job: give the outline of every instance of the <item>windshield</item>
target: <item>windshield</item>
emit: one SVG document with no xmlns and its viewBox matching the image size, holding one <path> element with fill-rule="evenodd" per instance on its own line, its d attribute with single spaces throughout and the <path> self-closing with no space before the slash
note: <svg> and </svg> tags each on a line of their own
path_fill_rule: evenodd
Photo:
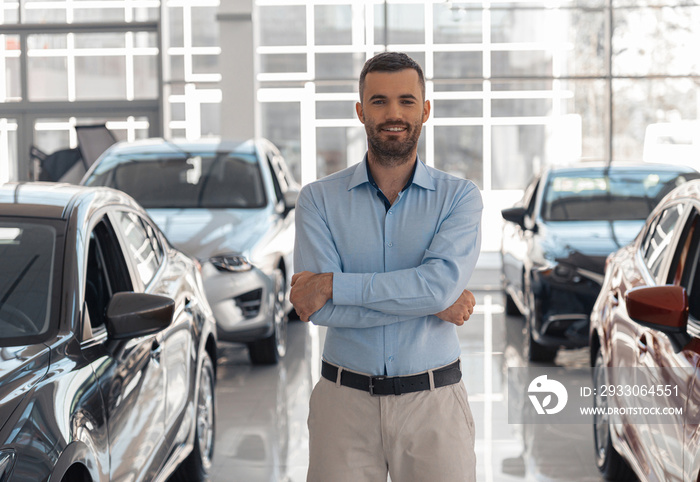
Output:
<svg viewBox="0 0 700 482">
<path fill-rule="evenodd" d="M 121 190 L 130 195 L 145 208 L 259 208 L 264 206 L 266 202 L 261 173 L 257 160 L 254 155 L 209 153 L 196 155 L 165 153 L 148 153 L 104 158 L 85 184 L 95 186 L 106 186 Z"/>
<path fill-rule="evenodd" d="M 0 345 L 8 345 L 12 339 L 38 335 L 46 332 L 49 327 L 49 319 L 56 239 L 56 230 L 51 226 L 26 222 L 14 222 L 0 219 L 0 296 Z"/>
<path fill-rule="evenodd" d="M 660 200 L 675 187 L 688 180 L 700 177 L 698 173 L 658 172 L 623 170 L 567 172 L 551 175 L 544 194 L 542 209 L 542 218 L 546 221 L 633 220 L 644 220 Z"/>
</svg>

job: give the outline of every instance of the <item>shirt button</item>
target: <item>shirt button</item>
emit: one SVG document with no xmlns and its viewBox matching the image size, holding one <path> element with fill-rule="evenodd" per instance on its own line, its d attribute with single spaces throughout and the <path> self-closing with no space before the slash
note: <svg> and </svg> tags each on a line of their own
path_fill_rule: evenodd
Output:
<svg viewBox="0 0 700 482">
<path fill-rule="evenodd" d="M 389 356 L 388 360 L 389 362 L 393 362 L 394 358 L 393 356 Z"/>
<path fill-rule="evenodd" d="M 393 211 L 390 210 L 389 212 L 388 210 L 388 214 L 391 215 L 393 214 Z"/>
<path fill-rule="evenodd" d="M 387 245 L 388 247 L 392 247 L 393 245 L 393 243 L 392 242 L 388 242 Z"/>
</svg>

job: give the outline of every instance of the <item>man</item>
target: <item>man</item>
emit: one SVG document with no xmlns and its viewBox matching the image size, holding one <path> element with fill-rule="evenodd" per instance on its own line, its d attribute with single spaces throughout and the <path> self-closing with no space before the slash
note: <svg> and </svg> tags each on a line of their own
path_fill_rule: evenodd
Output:
<svg viewBox="0 0 700 482">
<path fill-rule="evenodd" d="M 388 472 L 394 482 L 429 481 L 462 482 L 475 480 L 474 425 L 459 367 L 460 348 L 456 328 L 470 318 L 475 301 L 472 294 L 464 289 L 475 266 L 480 246 L 481 196 L 473 183 L 425 166 L 417 157 L 417 144 L 423 123 L 429 118 L 430 104 L 425 98 L 425 83 L 421 67 L 403 53 L 381 53 L 366 62 L 360 77 L 360 100 L 355 109 L 367 132 L 368 150 L 363 162 L 303 187 L 296 210 L 295 268 L 303 271 L 293 276 L 291 299 L 302 320 L 328 327 L 322 365 L 322 376 L 312 393 L 309 412 L 310 452 L 308 482 L 386 482 Z"/>
</svg>

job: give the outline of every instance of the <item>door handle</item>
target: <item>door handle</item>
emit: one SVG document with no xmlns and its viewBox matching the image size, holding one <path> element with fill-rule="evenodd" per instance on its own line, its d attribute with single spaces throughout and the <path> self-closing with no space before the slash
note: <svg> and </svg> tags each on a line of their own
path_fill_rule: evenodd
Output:
<svg viewBox="0 0 700 482">
<path fill-rule="evenodd" d="M 611 292 L 613 293 L 610 296 L 612 305 L 615 306 L 619 305 L 619 292 L 617 289 Z"/>
<path fill-rule="evenodd" d="M 156 364 L 160 364 L 160 359 L 162 352 L 162 347 L 161 343 L 157 340 L 154 340 L 152 344 L 151 351 L 151 358 Z"/>
<path fill-rule="evenodd" d="M 648 351 L 648 343 L 647 339 L 646 334 L 642 334 L 637 340 L 637 347 L 639 354 L 640 357 L 644 356 Z"/>
</svg>

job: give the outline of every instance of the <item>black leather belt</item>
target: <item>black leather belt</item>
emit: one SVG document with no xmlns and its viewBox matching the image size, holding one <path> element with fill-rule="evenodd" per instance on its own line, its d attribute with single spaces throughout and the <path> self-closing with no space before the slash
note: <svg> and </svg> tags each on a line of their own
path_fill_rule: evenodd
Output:
<svg viewBox="0 0 700 482">
<path fill-rule="evenodd" d="M 340 376 L 340 384 L 355 389 L 367 391 L 372 395 L 398 395 L 430 389 L 430 378 L 428 372 L 416 375 L 391 377 L 383 376 L 368 376 L 349 371 L 343 370 Z M 462 376 L 459 359 L 452 364 L 432 371 L 435 388 L 450 385 L 461 381 Z M 322 364 L 321 375 L 332 382 L 336 382 L 339 368 L 323 360 Z"/>
</svg>

